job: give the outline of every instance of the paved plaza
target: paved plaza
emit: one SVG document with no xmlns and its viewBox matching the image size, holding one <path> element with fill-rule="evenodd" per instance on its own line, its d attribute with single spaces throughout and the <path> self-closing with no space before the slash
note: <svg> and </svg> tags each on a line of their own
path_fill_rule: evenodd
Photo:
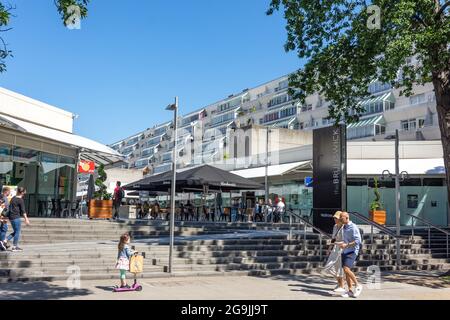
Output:
<svg viewBox="0 0 450 320">
<path fill-rule="evenodd" d="M 80 288 L 74 289 L 69 289 L 66 282 L 9 283 L 1 285 L 1 299 L 48 299 L 65 300 L 69 299 L 82 300 L 222 300 L 344 300 L 353 298 L 332 297 L 329 293 L 330 289 L 334 288 L 334 280 L 318 275 L 304 275 L 300 276 L 275 276 L 267 278 L 261 277 L 234 276 L 192 277 L 180 277 L 149 279 L 139 280 L 143 287 L 143 292 L 111 293 L 111 287 L 117 283 L 111 280 L 81 281 Z M 361 275 L 361 281 L 364 285 L 364 291 L 358 299 L 363 300 L 428 300 L 433 299 L 450 300 L 450 281 L 437 277 L 438 273 L 417 271 L 397 273 L 384 273 L 381 277 L 381 281 L 378 287 L 368 284 L 368 279 Z"/>
</svg>

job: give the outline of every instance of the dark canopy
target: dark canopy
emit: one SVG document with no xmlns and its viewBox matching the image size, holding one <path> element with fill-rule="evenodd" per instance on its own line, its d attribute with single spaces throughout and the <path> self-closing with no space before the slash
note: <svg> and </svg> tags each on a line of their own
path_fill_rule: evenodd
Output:
<svg viewBox="0 0 450 320">
<path fill-rule="evenodd" d="M 209 190 L 225 191 L 238 190 L 253 190 L 264 189 L 263 185 L 221 169 L 208 165 L 202 165 L 200 166 L 177 170 L 176 181 L 177 191 L 179 192 L 185 190 L 194 190 L 203 191 L 203 186 L 207 186 Z M 125 186 L 126 191 L 127 190 L 168 191 L 170 189 L 173 172 L 173 170 L 168 172 L 142 179 L 134 183 Z"/>
</svg>

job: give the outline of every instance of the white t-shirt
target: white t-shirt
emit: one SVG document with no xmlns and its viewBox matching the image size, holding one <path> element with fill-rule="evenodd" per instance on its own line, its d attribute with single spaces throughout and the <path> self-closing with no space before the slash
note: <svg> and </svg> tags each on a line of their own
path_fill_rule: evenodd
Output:
<svg viewBox="0 0 450 320">
<path fill-rule="evenodd" d="M 277 212 L 279 213 L 283 213 L 285 209 L 285 204 L 281 201 L 280 200 L 277 204 Z"/>
</svg>

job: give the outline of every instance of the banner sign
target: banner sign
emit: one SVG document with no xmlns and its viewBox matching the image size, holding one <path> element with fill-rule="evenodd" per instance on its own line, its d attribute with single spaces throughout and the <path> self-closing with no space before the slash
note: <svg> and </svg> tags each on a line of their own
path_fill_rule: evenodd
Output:
<svg viewBox="0 0 450 320">
<path fill-rule="evenodd" d="M 95 170 L 95 162 L 93 161 L 80 160 L 80 161 L 78 164 L 78 173 L 93 174 Z"/>
<path fill-rule="evenodd" d="M 344 124 L 337 126 L 333 126 L 317 129 L 313 131 L 313 222 L 315 226 L 331 235 L 334 223 L 332 216 L 336 210 L 346 210 L 346 145 L 346 128 Z"/>
</svg>

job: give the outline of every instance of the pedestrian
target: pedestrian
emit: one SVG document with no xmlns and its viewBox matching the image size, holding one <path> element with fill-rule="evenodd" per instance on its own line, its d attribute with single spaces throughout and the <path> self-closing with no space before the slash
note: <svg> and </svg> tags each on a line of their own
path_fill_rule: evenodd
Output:
<svg viewBox="0 0 450 320">
<path fill-rule="evenodd" d="M 335 225 L 334 224 L 333 230 L 329 257 L 323 271 L 328 272 L 333 275 L 336 279 L 338 284 L 333 291 L 334 294 L 342 295 L 346 293 L 344 285 L 344 273 L 342 263 L 342 249 L 338 246 L 343 243 L 343 225 L 340 219 L 342 212 L 337 210 L 333 217 Z"/>
<path fill-rule="evenodd" d="M 1 196 L 0 201 L 0 251 L 5 251 L 8 249 L 8 245 L 6 240 L 6 236 L 8 229 L 7 219 L 9 210 L 9 203 L 10 189 L 7 187 L 3 187 Z"/>
<path fill-rule="evenodd" d="M 156 200 L 153 207 L 154 218 L 155 220 L 159 218 L 161 207 L 160 209 L 160 205 L 158 201 Z"/>
<path fill-rule="evenodd" d="M 284 198 L 278 198 L 278 202 L 276 203 L 275 216 L 275 222 L 281 222 L 282 219 L 284 215 L 285 211 L 285 207 Z"/>
<path fill-rule="evenodd" d="M 357 297 L 361 294 L 362 290 L 362 285 L 359 284 L 357 278 L 350 268 L 353 268 L 359 253 L 362 244 L 361 235 L 359 229 L 357 225 L 350 221 L 349 214 L 346 212 L 342 212 L 340 216 L 341 223 L 343 224 L 343 242 L 338 246 L 343 250 L 342 255 L 342 261 L 343 269 L 346 279 L 348 287 L 348 291 L 342 297 Z M 355 289 L 351 288 L 353 283 L 355 285 Z"/>
<path fill-rule="evenodd" d="M 142 219 L 145 219 L 143 218 L 148 217 L 150 210 L 150 206 L 148 202 L 149 201 L 145 201 L 143 205 L 143 215 Z"/>
<path fill-rule="evenodd" d="M 116 187 L 114 190 L 113 198 L 114 212 L 114 218 L 116 221 L 119 217 L 120 206 L 121 206 L 123 198 L 125 197 L 125 193 L 122 187 L 121 186 L 121 182 L 117 180 Z"/>
<path fill-rule="evenodd" d="M 116 269 L 118 269 L 120 274 L 120 288 L 130 288 L 126 281 L 126 272 L 129 271 L 130 259 L 133 253 L 129 246 L 131 239 L 130 235 L 127 232 L 120 237 L 118 248 L 118 253 L 116 265 Z"/>
<path fill-rule="evenodd" d="M 192 203 L 188 199 L 185 209 L 190 220 L 192 221 L 196 220 L 195 219 L 194 209 Z"/>
<path fill-rule="evenodd" d="M 268 204 L 266 206 L 267 221 L 269 222 L 273 222 L 273 214 L 274 210 L 273 206 L 272 199 L 269 198 L 268 200 Z"/>
<path fill-rule="evenodd" d="M 264 201 L 263 199 L 259 199 L 259 201 L 255 204 L 254 213 L 254 222 L 257 222 L 258 219 L 258 217 L 261 223 L 263 220 L 263 215 Z"/>
<path fill-rule="evenodd" d="M 25 204 L 23 198 L 26 194 L 26 189 L 22 187 L 17 188 L 16 196 L 11 199 L 9 207 L 9 218 L 13 231 L 7 238 L 7 241 L 13 240 L 12 252 L 20 251 L 24 251 L 18 246 L 19 242 L 21 233 L 21 221 L 22 223 L 21 217 L 23 217 L 26 225 L 31 225 L 27 215 L 25 208 Z"/>
</svg>

